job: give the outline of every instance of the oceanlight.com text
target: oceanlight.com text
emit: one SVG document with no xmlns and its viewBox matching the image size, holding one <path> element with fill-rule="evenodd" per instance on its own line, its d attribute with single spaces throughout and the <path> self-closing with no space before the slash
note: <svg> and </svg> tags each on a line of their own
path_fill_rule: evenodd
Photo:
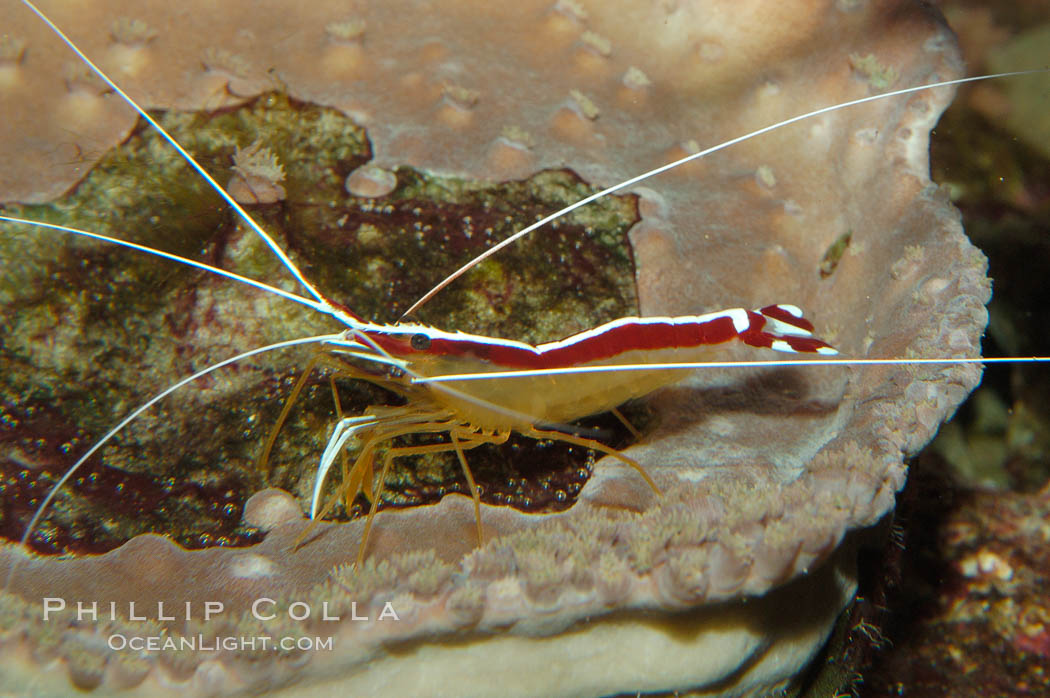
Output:
<svg viewBox="0 0 1050 698">
<path fill-rule="evenodd" d="M 333 637 L 284 636 L 275 638 L 270 636 L 222 636 L 216 637 L 200 635 L 189 636 L 152 635 L 148 636 L 118 634 L 109 635 L 107 642 L 110 649 L 114 651 L 153 652 L 186 650 L 198 652 L 221 651 L 333 651 Z"/>
</svg>

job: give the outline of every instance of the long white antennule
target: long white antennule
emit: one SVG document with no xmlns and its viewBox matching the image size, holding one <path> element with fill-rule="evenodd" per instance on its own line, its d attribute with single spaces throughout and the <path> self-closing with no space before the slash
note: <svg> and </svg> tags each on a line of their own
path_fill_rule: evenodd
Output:
<svg viewBox="0 0 1050 698">
<path fill-rule="evenodd" d="M 314 301 L 255 280 L 211 265 L 136 243 L 68 226 L 26 219 L 0 214 L 0 220 L 19 224 L 56 230 L 113 244 L 200 269 L 279 296 L 335 317 L 349 326 L 347 332 L 331 336 L 327 343 L 350 348 L 341 353 L 371 362 L 393 366 L 404 372 L 415 382 L 427 382 L 425 378 L 412 370 L 406 362 L 391 356 L 361 329 L 383 327 L 369 323 L 360 323 L 339 311 L 326 302 Z M 460 392 L 448 386 L 434 385 L 444 392 L 476 405 L 497 411 L 519 419 L 527 416 Z M 193 381 L 191 377 L 177 385 Z M 209 372 L 220 365 L 216 365 L 204 371 Z M 280 349 L 283 345 L 269 345 Z M 240 355 L 245 359 L 251 353 Z M 167 392 L 154 398 L 160 399 Z M 235 358 L 221 364 L 233 362 Z M 114 432 L 103 438 L 114 436 Z M 366 351 L 352 351 L 358 349 Z"/>
<path fill-rule="evenodd" d="M 120 87 L 99 67 L 48 17 L 29 0 L 22 0 L 23 4 L 34 13 L 53 30 L 62 41 L 101 79 L 159 133 L 190 165 L 236 212 L 240 217 L 265 243 L 304 288 L 319 302 L 327 306 L 327 302 L 320 292 L 310 283 L 291 259 L 268 233 L 252 219 L 245 209 L 234 200 L 225 190 L 154 118 Z"/>
<path fill-rule="evenodd" d="M 653 169 L 592 194 L 541 219 L 517 232 L 479 255 L 453 272 L 409 307 L 402 315 L 402 319 L 411 315 L 443 289 L 475 266 L 526 235 L 585 205 L 667 171 L 753 138 L 803 120 L 861 104 L 926 90 L 978 81 L 1046 72 L 1050 69 L 1032 69 L 956 79 L 900 89 L 836 104 L 801 114 L 731 139 Z"/>
<path fill-rule="evenodd" d="M 219 369 L 257 355 L 285 348 L 310 344 L 320 344 L 330 342 L 341 342 L 344 336 L 340 333 L 292 339 L 252 349 L 211 365 L 171 385 L 134 409 L 90 447 L 62 476 L 52 487 L 30 520 L 20 540 L 20 546 L 24 548 L 43 514 L 58 492 L 87 460 L 129 424 L 160 401 L 184 386 Z M 12 563 L 5 582 L 4 589 L 8 588 L 15 573 L 17 564 L 17 560 Z"/>
<path fill-rule="evenodd" d="M 612 373 L 626 371 L 676 370 L 691 370 L 705 368 L 743 368 L 754 367 L 829 366 L 898 365 L 934 364 L 939 365 L 1014 363 L 1050 363 L 1050 357 L 990 357 L 883 359 L 875 358 L 801 359 L 657 363 L 582 366 L 476 373 L 447 374 L 412 379 L 412 383 L 442 383 L 504 378 L 519 378 L 556 375 L 569 375 L 595 373 Z"/>
<path fill-rule="evenodd" d="M 34 227 L 51 229 L 69 233 L 146 253 L 161 258 L 170 260 L 248 285 L 288 299 L 321 312 L 330 313 L 331 307 L 326 303 L 312 300 L 253 279 L 201 262 L 125 240 L 63 225 L 31 220 L 0 214 L 0 220 Z"/>
</svg>

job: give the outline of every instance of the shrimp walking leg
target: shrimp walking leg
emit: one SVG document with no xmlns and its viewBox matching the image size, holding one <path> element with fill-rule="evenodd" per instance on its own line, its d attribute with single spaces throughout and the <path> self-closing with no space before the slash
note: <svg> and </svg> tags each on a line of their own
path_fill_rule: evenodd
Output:
<svg viewBox="0 0 1050 698">
<path fill-rule="evenodd" d="M 268 436 L 257 461 L 257 468 L 261 471 L 265 470 L 269 461 L 270 455 L 279 433 L 290 413 L 293 406 L 312 373 L 324 355 L 318 352 L 306 365 L 285 401 L 281 411 Z"/>
<path fill-rule="evenodd" d="M 618 459 L 633 468 L 646 482 L 656 495 L 661 495 L 660 489 L 640 464 L 635 460 L 625 455 L 621 452 L 605 445 L 595 440 L 571 435 L 559 432 L 531 428 L 521 432 L 527 436 L 540 440 L 547 439 L 564 442 L 595 450 Z"/>
<path fill-rule="evenodd" d="M 294 546 L 300 545 L 313 529 L 318 521 L 326 516 L 340 499 L 349 502 L 359 493 L 364 493 L 371 502 L 369 523 L 377 509 L 391 461 L 395 458 L 455 451 L 463 470 L 474 505 L 478 542 L 482 543 L 483 533 L 480 517 L 480 493 L 463 452 L 484 444 L 502 444 L 509 436 L 508 432 L 483 433 L 450 419 L 448 414 L 420 414 L 399 407 L 380 417 L 371 414 L 344 418 L 337 425 L 322 457 L 315 483 L 313 504 L 311 510 L 314 521 L 295 541 Z M 335 493 L 317 510 L 324 478 L 337 454 L 343 452 L 350 439 L 366 431 L 370 432 L 361 447 L 357 458 Z M 385 453 L 383 470 L 372 494 L 374 452 L 378 445 L 401 436 L 426 433 L 449 434 L 450 441 L 445 443 L 392 447 Z M 366 525 L 359 561 L 363 556 L 371 523 Z"/>
</svg>

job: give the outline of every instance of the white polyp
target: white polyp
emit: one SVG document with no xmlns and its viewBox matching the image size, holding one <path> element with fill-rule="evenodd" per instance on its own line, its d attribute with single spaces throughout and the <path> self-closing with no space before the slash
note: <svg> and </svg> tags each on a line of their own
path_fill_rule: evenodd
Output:
<svg viewBox="0 0 1050 698">
<path fill-rule="evenodd" d="M 321 457 L 315 481 L 310 512 L 311 520 L 315 519 L 322 489 L 327 474 L 336 456 L 350 438 L 360 429 L 375 423 L 378 419 L 373 415 L 364 415 L 344 418 L 337 423 Z"/>
</svg>

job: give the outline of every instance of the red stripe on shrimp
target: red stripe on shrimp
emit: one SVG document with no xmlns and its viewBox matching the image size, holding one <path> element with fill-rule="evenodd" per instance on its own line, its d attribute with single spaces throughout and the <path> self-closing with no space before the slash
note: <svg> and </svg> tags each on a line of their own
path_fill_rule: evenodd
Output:
<svg viewBox="0 0 1050 698">
<path fill-rule="evenodd" d="M 409 356 L 469 357 L 507 368 L 536 369 L 573 366 L 615 357 L 630 351 L 648 351 L 666 348 L 683 348 L 724 343 L 740 336 L 740 332 L 748 329 L 746 310 L 735 309 L 702 316 L 643 318 L 632 317 L 619 319 L 555 342 L 535 346 L 511 340 L 459 333 L 450 333 L 426 327 L 402 325 L 367 333 L 380 347 L 394 355 Z"/>
<path fill-rule="evenodd" d="M 611 358 L 633 351 L 650 351 L 668 348 L 684 348 L 725 343 L 740 336 L 731 317 L 723 316 L 714 319 L 699 321 L 689 318 L 625 318 L 547 345 L 542 345 L 530 350 L 507 346 L 491 345 L 476 345 L 472 347 L 463 341 L 455 349 L 499 365 L 514 365 L 521 368 L 548 368 L 580 365 Z"/>
<path fill-rule="evenodd" d="M 791 325 L 807 332 L 813 332 L 815 328 L 813 324 L 803 317 L 802 312 L 797 306 L 781 304 L 763 307 L 759 311 L 762 315 L 779 321 L 786 324 Z"/>
<path fill-rule="evenodd" d="M 811 336 L 808 330 L 803 330 L 802 323 L 813 326 L 801 316 L 796 316 L 780 306 L 768 306 L 758 311 L 748 312 L 750 323 L 749 329 L 741 333 L 740 338 L 744 343 L 755 347 L 768 348 L 778 351 L 796 353 L 815 353 L 825 355 L 834 355 L 838 353 L 831 345 Z M 773 329 L 783 333 L 771 332 L 765 329 L 771 320 Z M 780 318 L 781 314 L 789 314 L 791 323 Z M 773 308 L 774 313 L 766 312 Z"/>
<path fill-rule="evenodd" d="M 810 336 L 804 328 L 809 322 L 778 306 L 769 306 L 761 311 L 749 311 L 738 308 L 700 316 L 641 318 L 623 318 L 557 341 L 535 346 L 510 340 L 457 333 L 450 333 L 426 327 L 402 325 L 367 333 L 384 350 L 398 356 L 467 357 L 510 369 L 539 369 L 577 366 L 614 358 L 627 353 L 712 346 L 739 339 L 752 346 L 808 353 L 825 353 L 831 346 Z M 767 316 L 763 313 L 770 309 L 777 314 Z M 786 315 L 791 321 L 780 320 Z M 768 324 L 773 331 L 764 330 Z"/>
</svg>

